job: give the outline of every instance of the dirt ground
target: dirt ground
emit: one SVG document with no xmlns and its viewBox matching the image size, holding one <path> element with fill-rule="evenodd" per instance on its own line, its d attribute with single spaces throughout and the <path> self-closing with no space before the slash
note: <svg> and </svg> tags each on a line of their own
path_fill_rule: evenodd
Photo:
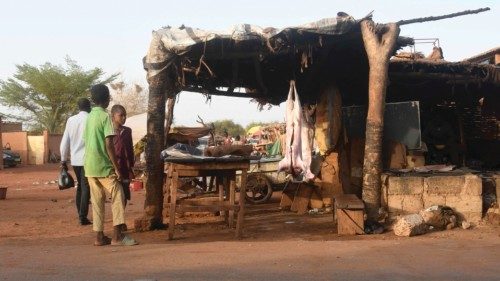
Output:
<svg viewBox="0 0 500 281">
<path fill-rule="evenodd" d="M 141 233 L 128 233 L 142 243 L 135 247 L 92 246 L 94 237 L 91 226 L 82 226 L 78 224 L 74 199 L 75 189 L 58 191 L 56 183 L 49 183 L 57 178 L 58 166 L 51 165 L 11 168 L 0 171 L 0 186 L 8 186 L 7 200 L 0 200 L 0 280 L 497 280 L 500 275 L 500 227 L 486 224 L 479 225 L 469 230 L 457 229 L 408 238 L 398 237 L 390 232 L 379 235 L 369 235 L 346 237 L 338 236 L 333 226 L 331 215 L 306 215 L 300 216 L 278 210 L 279 193 L 274 196 L 272 203 L 258 206 L 249 206 L 245 220 L 244 239 L 238 241 L 233 238 L 234 230 L 226 228 L 220 218 L 212 215 L 188 215 L 177 220 L 175 241 L 167 241 L 167 232 L 163 230 Z M 126 209 L 127 224 L 133 227 L 133 220 L 141 215 L 144 198 L 144 191 L 132 192 L 132 203 Z M 105 229 L 109 231 L 112 227 L 109 203 L 107 208 Z"/>
</svg>

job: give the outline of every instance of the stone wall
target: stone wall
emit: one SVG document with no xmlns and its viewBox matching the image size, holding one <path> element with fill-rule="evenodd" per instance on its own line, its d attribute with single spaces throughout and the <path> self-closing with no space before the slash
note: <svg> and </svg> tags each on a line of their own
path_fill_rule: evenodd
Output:
<svg viewBox="0 0 500 281">
<path fill-rule="evenodd" d="M 389 213 L 389 218 L 393 219 L 399 215 L 418 213 L 422 209 L 435 205 L 445 205 L 452 208 L 464 219 L 470 222 L 480 222 L 482 215 L 482 181 L 479 176 L 471 174 L 450 174 L 425 176 L 421 175 L 401 176 L 390 175 L 386 174 L 382 176 L 383 183 L 381 200 L 382 206 L 386 207 Z"/>
</svg>

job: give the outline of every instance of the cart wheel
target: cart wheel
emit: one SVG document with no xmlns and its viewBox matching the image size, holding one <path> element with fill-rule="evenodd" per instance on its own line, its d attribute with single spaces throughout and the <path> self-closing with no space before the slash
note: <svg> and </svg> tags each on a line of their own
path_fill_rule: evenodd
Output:
<svg viewBox="0 0 500 281">
<path fill-rule="evenodd" d="M 246 189 L 245 198 L 249 203 L 254 204 L 260 204 L 264 203 L 270 199 L 272 195 L 273 191 L 272 184 L 270 180 L 266 176 L 259 174 L 249 174 L 247 178 L 247 185 Z"/>
</svg>

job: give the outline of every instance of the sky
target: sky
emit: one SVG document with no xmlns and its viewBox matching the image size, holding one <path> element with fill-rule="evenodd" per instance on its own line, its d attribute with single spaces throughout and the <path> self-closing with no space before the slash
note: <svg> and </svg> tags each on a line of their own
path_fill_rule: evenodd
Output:
<svg viewBox="0 0 500 281">
<path fill-rule="evenodd" d="M 109 74 L 120 72 L 124 82 L 146 84 L 145 73 L 142 66 L 142 60 L 148 48 L 152 31 L 168 25 L 175 27 L 184 25 L 207 30 L 230 30 L 233 25 L 244 23 L 280 28 L 299 25 L 324 18 L 335 17 L 337 12 L 342 11 L 360 19 L 374 10 L 374 21 L 382 23 L 434 15 L 441 15 L 471 9 L 490 7 L 488 12 L 439 21 L 402 26 L 400 35 L 416 38 L 438 38 L 446 60 L 457 61 L 498 46 L 500 42 L 497 28 L 500 15 L 500 1 L 421 0 L 391 1 L 357 1 L 311 0 L 307 1 L 285 0 L 266 0 L 198 1 L 190 0 L 176 1 L 88 0 L 84 1 L 50 0 L 41 1 L 33 0 L 2 0 L 0 22 L 0 79 L 6 79 L 14 74 L 16 64 L 26 63 L 40 65 L 46 62 L 62 64 L 67 55 L 87 69 L 99 67 Z M 194 125 L 198 114 L 206 121 L 230 119 L 245 126 L 252 121 L 284 121 L 284 106 L 275 106 L 271 110 L 259 111 L 256 104 L 242 98 L 213 97 L 211 103 L 206 103 L 204 97 L 198 94 L 183 93 L 175 107 L 175 122 L 179 125 Z M 430 52 L 432 46 L 417 46 L 417 50 L 426 54 Z M 0 104 L 0 110 L 6 110 Z"/>
</svg>

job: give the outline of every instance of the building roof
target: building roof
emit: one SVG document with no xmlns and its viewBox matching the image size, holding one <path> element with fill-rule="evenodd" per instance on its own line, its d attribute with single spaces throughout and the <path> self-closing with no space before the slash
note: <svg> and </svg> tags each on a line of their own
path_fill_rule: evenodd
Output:
<svg viewBox="0 0 500 281">
<path fill-rule="evenodd" d="M 482 63 L 486 61 L 488 62 L 493 59 L 493 61 L 496 54 L 500 54 L 500 47 L 495 47 L 497 48 L 494 48 L 476 55 L 465 59 L 464 58 L 463 62 L 478 63 Z"/>
</svg>

